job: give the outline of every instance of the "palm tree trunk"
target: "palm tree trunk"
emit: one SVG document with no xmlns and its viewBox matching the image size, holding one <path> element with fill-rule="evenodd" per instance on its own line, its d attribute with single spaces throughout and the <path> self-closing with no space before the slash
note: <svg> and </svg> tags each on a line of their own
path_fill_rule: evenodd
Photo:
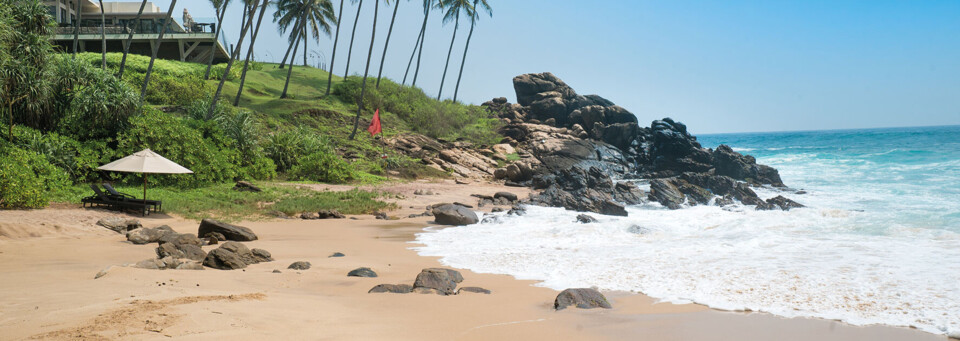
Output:
<svg viewBox="0 0 960 341">
<path fill-rule="evenodd" d="M 415 87 L 418 76 L 421 63 L 423 46 L 424 46 L 425 42 L 426 25 L 429 15 L 429 11 L 425 14 L 424 24 L 424 28 L 423 35 L 420 42 L 420 47 L 417 56 L 417 62 L 415 71 L 411 86 Z"/>
<path fill-rule="evenodd" d="M 449 66 L 449 62 L 454 44 L 459 23 L 459 12 L 455 22 L 455 27 L 453 37 L 451 40 L 450 48 L 449 48 L 445 66 L 440 86 L 440 91 L 439 89 L 437 100 L 440 100 L 442 93 L 444 83 L 447 72 Z"/>
<path fill-rule="evenodd" d="M 80 27 L 81 13 L 81 2 L 77 1 L 75 10 L 76 12 L 74 24 L 74 29 L 73 52 L 73 58 L 75 59 L 76 55 L 78 52 L 78 47 Z"/>
<path fill-rule="evenodd" d="M 162 26 L 158 35 L 157 41 L 153 49 L 151 59 L 145 74 L 141 92 L 141 103 L 142 103 L 146 94 L 150 76 L 160 47 L 162 43 L 163 36 L 170 22 L 173 10 L 178 0 L 172 0 Z"/>
<path fill-rule="evenodd" d="M 146 4 L 147 0 L 143 0 L 137 15 L 134 20 L 134 28 L 129 28 L 128 37 L 124 45 L 124 53 L 120 65 L 120 67 L 117 78 L 122 79 L 125 67 L 125 63 L 127 59 L 128 52 L 133 39 L 134 33 L 136 30 L 136 25 L 139 25 L 142 14 Z"/>
<path fill-rule="evenodd" d="M 105 15 L 103 5 L 103 1 L 99 0 L 100 7 L 101 13 L 101 35 L 102 65 L 102 69 L 105 70 L 106 68 L 106 50 L 105 27 Z"/>
<path fill-rule="evenodd" d="M 376 88 L 379 89 L 381 79 L 386 55 L 395 20 L 398 8 L 399 8 L 399 1 L 396 1 L 394 10 L 392 16 L 390 25 L 388 31 L 388 33 L 384 47 L 377 77 Z"/>
<path fill-rule="evenodd" d="M 307 61 L 309 51 L 308 46 L 309 35 L 307 31 L 307 27 L 305 25 L 302 31 L 302 32 L 304 43 L 304 52 L 303 56 L 304 58 L 304 62 L 303 66 L 308 68 L 308 59 Z"/>
<path fill-rule="evenodd" d="M 462 78 L 462 74 L 464 69 L 465 62 L 467 54 L 474 29 L 476 20 L 475 18 L 471 18 L 471 26 L 466 43 L 461 63 L 461 65 L 457 81 L 455 88 L 455 92 L 453 97 L 453 101 L 456 102 L 460 83 Z M 473 5 L 476 6 L 476 0 Z"/>
<path fill-rule="evenodd" d="M 345 71 L 344 76 L 344 81 L 349 75 L 349 69 L 352 53 L 352 49 L 355 36 L 356 29 L 360 14 L 363 0 L 360 0 L 357 13 L 353 27 L 349 46 L 347 59 Z M 380 1 L 376 0 L 374 1 Z"/>
<path fill-rule="evenodd" d="M 245 4 L 241 22 L 241 26 L 248 21 L 248 12 L 249 14 L 250 20 L 252 23 L 252 16 L 256 13 L 256 9 L 252 9 L 252 5 Z M 238 40 L 237 45 L 235 50 L 237 52 L 231 54 L 230 58 L 235 59 L 239 58 L 239 51 L 242 51 L 242 42 Z"/>
<path fill-rule="evenodd" d="M 239 54 L 240 47 L 239 43 L 242 42 L 253 23 L 252 13 L 247 23 L 242 23 L 242 27 L 240 36 L 238 40 L 238 43 L 235 47 L 233 52 L 228 60 L 224 73 L 221 77 L 217 90 L 211 101 L 207 116 L 212 118 L 221 94 L 222 90 L 233 64 L 234 56 Z M 260 1 L 255 1 L 251 12 L 255 12 Z M 264 0 L 264 7 L 268 4 L 269 0 Z"/>
<path fill-rule="evenodd" d="M 287 51 L 286 52 L 280 64 L 279 69 L 284 69 L 285 66 L 287 62 L 288 57 L 289 57 L 294 44 L 293 45 L 293 41 L 291 41 Z M 295 32 L 294 40 L 295 39 L 299 39 L 299 32 Z"/>
<path fill-rule="evenodd" d="M 363 77 L 360 97 L 358 100 L 358 108 L 356 117 L 354 127 L 349 139 L 353 140 L 358 128 L 359 121 L 363 108 L 363 104 L 365 93 L 366 80 L 369 72 L 369 68 L 375 41 L 376 31 L 376 25 L 378 13 L 378 8 L 379 0 L 375 0 L 375 11 L 371 36 L 371 41 L 366 64 L 366 69 Z"/>
<path fill-rule="evenodd" d="M 328 82 L 326 91 L 324 96 L 329 96 L 332 84 L 332 77 L 335 59 L 336 55 L 336 51 L 339 35 L 342 19 L 343 10 L 344 6 L 344 0 L 340 0 L 340 9 L 337 21 L 337 26 L 332 54 L 331 61 L 328 73 Z"/>
<path fill-rule="evenodd" d="M 257 20 L 256 28 L 254 30 L 245 60 L 241 75 L 240 80 L 238 91 L 235 99 L 233 103 L 235 107 L 239 105 L 239 101 L 241 97 L 244 86 L 246 73 L 247 73 L 250 60 L 253 53 L 256 40 L 258 36 L 259 30 L 266 10 L 268 6 L 266 5 L 261 6 L 261 10 L 259 16 Z"/>
<path fill-rule="evenodd" d="M 413 61 L 416 56 L 419 46 L 423 37 L 426 26 L 426 19 L 425 19 L 417 39 L 406 69 L 402 83 L 402 85 L 405 85 L 407 80 L 410 69 L 413 64 Z"/>
<path fill-rule="evenodd" d="M 291 57 L 291 62 L 288 68 L 288 74 L 286 79 L 284 88 L 280 98 L 283 99 L 287 97 L 287 92 L 290 81 L 292 74 L 293 64 L 293 60 L 295 59 L 298 47 L 299 47 L 300 39 L 294 39 L 294 44 Z M 305 11 L 300 20 L 301 21 L 300 25 L 301 29 L 296 29 L 291 32 L 291 34 L 295 34 L 302 31 L 306 26 L 307 13 Z"/>
<path fill-rule="evenodd" d="M 217 21 L 217 26 L 215 30 L 215 34 L 213 38 L 211 48 L 210 55 L 208 59 L 207 68 L 205 73 L 204 80 L 209 80 L 210 75 L 217 48 L 217 43 L 220 35 L 222 23 L 225 15 L 226 9 L 226 2 L 223 9 L 219 8 L 216 9 Z"/>
</svg>

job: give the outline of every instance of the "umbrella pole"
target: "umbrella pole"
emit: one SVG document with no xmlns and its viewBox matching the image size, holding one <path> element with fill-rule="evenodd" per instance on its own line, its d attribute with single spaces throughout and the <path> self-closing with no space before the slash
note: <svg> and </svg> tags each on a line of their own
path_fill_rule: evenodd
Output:
<svg viewBox="0 0 960 341">
<path fill-rule="evenodd" d="M 146 203 L 146 197 L 147 177 L 147 173 L 143 173 L 144 186 L 143 193 L 144 214 L 142 215 L 146 215 L 147 208 Z"/>
</svg>

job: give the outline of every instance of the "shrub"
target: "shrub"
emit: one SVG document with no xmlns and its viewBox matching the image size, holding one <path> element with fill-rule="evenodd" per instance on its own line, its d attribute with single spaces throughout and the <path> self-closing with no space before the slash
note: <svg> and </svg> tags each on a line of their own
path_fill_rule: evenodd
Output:
<svg viewBox="0 0 960 341">
<path fill-rule="evenodd" d="M 355 178 L 354 169 L 331 150 L 324 148 L 301 159 L 298 164 L 293 167 L 290 172 L 295 179 L 331 183 L 344 183 Z"/>
<path fill-rule="evenodd" d="M 189 119 L 204 121 L 215 121 L 231 112 L 231 107 L 223 101 L 218 101 L 212 115 L 209 110 L 211 102 L 212 96 L 207 96 L 206 98 L 202 98 L 189 103 L 186 107 L 186 115 Z"/>
<path fill-rule="evenodd" d="M 285 172 L 291 169 L 298 164 L 298 158 L 310 154 L 314 151 L 321 148 L 327 148 L 325 143 L 316 135 L 309 133 L 304 129 L 298 128 L 274 133 L 268 136 L 263 146 L 266 156 L 273 160 L 277 167 L 277 172 Z"/>
<path fill-rule="evenodd" d="M 69 186 L 68 175 L 61 170 L 48 162 L 44 157 L 37 153 L 18 148 L 8 146 L 0 150 L 0 208 L 40 208 L 46 206 L 51 192 L 56 191 Z"/>
<path fill-rule="evenodd" d="M 74 61 L 62 55 L 55 58 L 53 74 L 55 81 L 55 90 L 58 106 L 66 113 L 60 124 L 60 131 L 82 140 L 109 138 L 114 137 L 126 128 L 129 118 L 140 110 L 140 101 L 139 94 L 129 86 L 118 80 L 111 74 L 101 69 L 93 67 L 80 61 Z"/>
</svg>

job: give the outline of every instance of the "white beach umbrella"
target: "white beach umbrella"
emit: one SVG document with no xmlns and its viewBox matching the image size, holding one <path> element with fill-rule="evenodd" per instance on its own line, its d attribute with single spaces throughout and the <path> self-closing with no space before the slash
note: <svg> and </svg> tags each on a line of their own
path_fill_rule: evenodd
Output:
<svg viewBox="0 0 960 341">
<path fill-rule="evenodd" d="M 182 174 L 193 173 L 192 171 L 148 149 L 145 149 L 141 151 L 99 167 L 100 170 L 122 172 L 143 173 L 144 177 L 144 201 L 146 201 L 147 173 L 164 174 Z"/>
</svg>

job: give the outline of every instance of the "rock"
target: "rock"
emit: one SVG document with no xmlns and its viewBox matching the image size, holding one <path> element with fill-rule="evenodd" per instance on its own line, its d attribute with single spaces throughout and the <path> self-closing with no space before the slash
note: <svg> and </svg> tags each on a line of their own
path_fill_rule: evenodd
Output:
<svg viewBox="0 0 960 341">
<path fill-rule="evenodd" d="M 257 263 L 265 262 L 269 262 L 274 260 L 272 257 L 271 253 L 265 250 L 257 248 L 255 248 L 251 250 L 252 254 Z"/>
<path fill-rule="evenodd" d="M 637 234 L 647 234 L 651 232 L 651 230 L 645 227 L 644 227 L 637 225 L 630 225 L 632 226 L 628 227 L 627 232 Z"/>
<path fill-rule="evenodd" d="M 447 272 L 449 277 L 456 283 L 460 283 L 464 280 L 461 274 L 457 271 L 452 269 L 442 268 L 430 268 L 428 269 L 435 270 L 442 270 Z"/>
<path fill-rule="evenodd" d="M 728 145 L 720 145 L 712 154 L 717 175 L 729 176 L 734 179 L 743 180 L 760 184 L 769 184 L 778 187 L 785 187 L 779 175 L 777 170 L 771 167 L 757 164 L 755 158 L 751 156 L 746 156 L 734 151 Z"/>
<path fill-rule="evenodd" d="M 479 287 L 463 287 L 459 289 L 458 289 L 456 293 L 458 295 L 465 292 L 472 293 L 486 294 L 490 294 L 492 293 L 490 290 Z"/>
<path fill-rule="evenodd" d="M 383 220 L 388 220 L 390 219 L 388 215 L 386 213 L 382 212 L 376 212 L 372 215 L 374 215 L 376 219 Z"/>
<path fill-rule="evenodd" d="M 222 247 L 210 251 L 207 255 L 203 262 L 203 265 L 209 267 L 222 270 L 232 270 L 245 268 L 247 264 L 239 255 L 226 249 Z"/>
<path fill-rule="evenodd" d="M 344 257 L 345 255 L 343 253 L 339 252 L 336 252 L 327 257 L 329 258 L 340 257 Z"/>
<path fill-rule="evenodd" d="M 196 261 L 203 261 L 206 257 L 207 253 L 199 246 L 187 244 L 178 245 L 178 249 L 184 254 L 183 258 L 184 258 Z"/>
<path fill-rule="evenodd" d="M 502 191 L 500 192 L 495 193 L 494 197 L 495 199 L 500 198 L 502 198 L 509 201 L 509 202 L 513 202 L 518 200 L 518 196 L 516 194 L 508 192 Z"/>
<path fill-rule="evenodd" d="M 491 147 L 496 153 L 504 155 L 512 154 L 516 153 L 516 151 L 510 144 L 502 143 L 503 144 L 498 144 L 494 145 Z"/>
<path fill-rule="evenodd" d="M 100 271 L 96 274 L 94 279 L 98 279 L 106 275 L 113 267 L 114 266 L 108 266 Z"/>
<path fill-rule="evenodd" d="M 288 266 L 288 269 L 299 270 L 307 270 L 311 268 L 311 263 L 306 261 L 298 261 L 293 263 Z"/>
<path fill-rule="evenodd" d="M 478 223 L 479 219 L 475 212 L 471 211 L 466 207 L 450 204 L 432 208 L 432 214 L 434 215 L 436 224 L 461 226 L 462 225 L 469 225 Z"/>
<path fill-rule="evenodd" d="M 258 187 L 249 182 L 245 181 L 238 181 L 233 188 L 233 190 L 240 191 L 258 192 L 262 192 L 262 190 Z"/>
<path fill-rule="evenodd" d="M 129 231 L 137 229 L 143 227 L 138 220 L 134 219 L 130 219 L 119 217 L 104 217 L 99 220 L 96 224 L 114 231 L 118 233 L 124 234 Z"/>
<path fill-rule="evenodd" d="M 435 289 L 431 288 L 419 287 L 415 287 L 412 289 L 412 293 L 423 294 L 427 294 L 442 295 L 446 296 L 447 294 L 442 291 Z"/>
<path fill-rule="evenodd" d="M 597 219 L 589 215 L 585 214 L 581 214 L 576 217 L 576 218 L 579 223 L 594 223 L 598 221 Z"/>
<path fill-rule="evenodd" d="M 306 220 L 313 220 L 320 219 L 320 217 L 318 213 L 314 212 L 305 212 L 300 215 L 300 218 Z"/>
<path fill-rule="evenodd" d="M 222 234 L 225 238 L 225 240 L 238 241 L 253 241 L 258 239 L 255 233 L 248 228 L 221 222 L 211 219 L 203 219 L 199 227 L 198 232 L 198 236 L 206 236 L 208 233 L 215 232 Z"/>
<path fill-rule="evenodd" d="M 801 208 L 805 207 L 805 206 L 782 196 L 778 196 L 773 198 L 768 199 L 765 201 L 767 205 L 758 205 L 757 208 L 759 210 L 770 210 L 779 208 L 780 209 L 786 211 L 790 210 L 792 208 Z"/>
<path fill-rule="evenodd" d="M 204 270 L 203 264 L 201 262 L 193 260 L 188 260 L 181 263 L 175 267 L 175 269 L 180 270 Z"/>
<path fill-rule="evenodd" d="M 219 242 L 217 238 L 213 236 L 208 236 L 207 238 L 206 236 L 206 241 L 207 245 L 215 245 Z"/>
<path fill-rule="evenodd" d="M 167 242 L 168 243 L 161 243 L 159 247 L 156 248 L 156 253 L 158 258 L 170 257 L 179 258 L 184 258 L 185 254 L 176 247 L 175 244 Z"/>
<path fill-rule="evenodd" d="M 213 238 L 217 241 L 227 241 L 226 237 L 221 233 L 217 232 L 209 232 L 202 236 L 208 238 Z M 212 243 L 215 244 L 217 243 Z"/>
<path fill-rule="evenodd" d="M 714 202 L 715 205 L 722 207 L 728 206 L 734 204 L 733 198 L 728 196 L 723 196 L 725 197 L 717 197 L 715 201 Z"/>
<path fill-rule="evenodd" d="M 474 208 L 474 206 L 466 204 L 459 202 L 453 202 L 453 205 L 460 206 L 467 208 L 471 208 L 470 209 Z"/>
<path fill-rule="evenodd" d="M 429 268 L 427 269 L 423 269 L 419 275 L 417 276 L 413 286 L 415 288 L 425 288 L 437 290 L 438 293 L 445 295 L 451 295 L 455 293 L 457 282 L 450 276 L 450 272 L 446 269 L 436 268 Z"/>
<path fill-rule="evenodd" d="M 271 272 L 274 273 L 282 273 L 280 270 L 276 269 L 275 269 Z"/>
<path fill-rule="evenodd" d="M 581 309 L 604 308 L 607 309 L 611 309 L 612 307 L 607 300 L 601 293 L 594 289 L 588 288 L 573 288 L 562 291 L 555 299 L 554 308 L 557 310 L 561 310 L 571 306 L 575 306 Z"/>
<path fill-rule="evenodd" d="M 367 293 L 398 293 L 403 294 L 412 292 L 413 288 L 409 285 L 403 284 L 379 284 L 370 289 Z"/>
<path fill-rule="evenodd" d="M 361 267 L 353 270 L 348 273 L 347 276 L 354 277 L 377 277 L 377 275 L 374 271 L 369 268 L 365 267 Z"/>
<path fill-rule="evenodd" d="M 672 181 L 663 179 L 655 179 L 650 181 L 650 199 L 658 202 L 671 209 L 679 209 L 685 201 L 685 195 L 676 187 Z"/>
<path fill-rule="evenodd" d="M 346 218 L 346 216 L 338 211 L 336 210 L 322 210 L 317 213 L 320 220 L 321 219 L 342 219 Z"/>
<path fill-rule="evenodd" d="M 171 234 L 177 234 L 168 226 L 165 225 L 154 228 L 143 228 L 134 230 L 127 233 L 127 240 L 135 244 L 140 245 L 157 242 L 166 235 Z"/>
<path fill-rule="evenodd" d="M 517 216 L 521 216 L 526 214 L 526 210 L 523 206 L 518 204 L 511 207 L 511 208 L 507 213 L 507 215 Z"/>
<path fill-rule="evenodd" d="M 495 207 L 491 209 L 491 212 L 495 213 L 507 211 L 503 208 L 499 207 Z"/>
<path fill-rule="evenodd" d="M 158 270 L 165 268 L 165 263 L 158 259 L 146 259 L 135 264 L 134 267 L 143 269 Z"/>
</svg>

